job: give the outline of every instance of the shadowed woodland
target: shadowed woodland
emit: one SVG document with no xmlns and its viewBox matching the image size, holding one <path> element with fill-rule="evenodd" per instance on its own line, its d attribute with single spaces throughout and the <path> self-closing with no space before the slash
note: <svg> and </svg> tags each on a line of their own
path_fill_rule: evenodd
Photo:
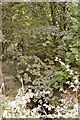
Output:
<svg viewBox="0 0 80 120">
<path fill-rule="evenodd" d="M 79 42 L 80 35 L 80 31 L 79 33 L 80 26 L 79 22 L 80 18 L 79 7 L 80 7 L 79 2 L 44 2 L 24 2 L 26 3 L 20 2 L 10 2 L 8 3 L 3 3 L 2 8 L 2 32 L 3 36 L 2 45 L 2 69 L 3 79 L 5 87 L 5 95 L 9 97 L 11 99 L 15 99 L 17 92 L 19 88 L 24 88 L 24 92 L 23 95 L 29 93 L 29 95 L 32 95 L 26 105 L 26 109 L 28 109 L 32 110 L 41 106 L 39 111 L 38 112 L 38 117 L 42 116 L 47 115 L 53 115 L 54 117 L 58 116 L 59 115 L 56 108 L 62 104 L 62 101 L 58 101 L 63 98 L 69 101 L 71 97 L 73 101 L 72 104 L 68 105 L 67 110 L 71 110 L 75 107 L 73 105 L 75 102 L 75 105 L 78 97 L 78 102 L 80 101 L 79 94 L 79 89 L 78 84 L 79 86 L 80 58 L 80 40 Z M 64 109 L 61 114 L 63 115 L 66 114 Z M 24 112 L 25 117 L 31 116 L 28 114 L 27 116 Z M 36 116 L 37 115 L 31 115 L 32 118 Z M 67 90 L 67 93 L 63 92 Z M 14 117 L 17 116 L 15 113 Z M 73 115 L 75 116 L 73 117 L 77 116 L 79 115 Z M 64 116 L 69 116 L 70 115 L 66 115 Z M 55 98 L 53 97 L 56 96 Z M 55 112 L 55 116 L 54 115 Z"/>
</svg>

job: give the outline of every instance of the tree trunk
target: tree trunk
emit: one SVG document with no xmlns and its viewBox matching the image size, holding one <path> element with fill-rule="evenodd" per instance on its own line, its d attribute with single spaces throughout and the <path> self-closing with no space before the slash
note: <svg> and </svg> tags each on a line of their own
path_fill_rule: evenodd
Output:
<svg viewBox="0 0 80 120">
<path fill-rule="evenodd" d="M 1 6 L 2 8 L 2 3 L 0 3 L 0 94 L 2 94 L 2 89 L 4 88 L 4 84 L 2 74 L 2 13 Z"/>
</svg>

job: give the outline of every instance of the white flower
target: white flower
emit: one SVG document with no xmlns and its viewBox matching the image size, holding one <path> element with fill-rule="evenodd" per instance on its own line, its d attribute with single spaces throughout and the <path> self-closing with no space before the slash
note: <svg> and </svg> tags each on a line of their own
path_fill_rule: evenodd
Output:
<svg viewBox="0 0 80 120">
<path fill-rule="evenodd" d="M 42 100 L 40 98 L 39 103 L 42 104 Z"/>
<path fill-rule="evenodd" d="M 46 94 L 50 94 L 50 91 L 46 91 L 45 95 Z"/>
<path fill-rule="evenodd" d="M 58 61 L 58 57 L 57 58 L 56 56 L 55 61 Z"/>
<path fill-rule="evenodd" d="M 64 63 L 61 61 L 58 62 L 62 63 L 60 64 L 66 67 L 65 63 Z"/>
<path fill-rule="evenodd" d="M 53 118 L 53 115 L 52 114 L 48 114 L 47 117 L 49 118 Z"/>
<path fill-rule="evenodd" d="M 30 96 L 29 95 L 31 94 L 27 93 L 25 96 L 26 99 L 30 99 Z"/>
<path fill-rule="evenodd" d="M 70 71 L 70 69 L 68 67 L 66 71 Z"/>
<path fill-rule="evenodd" d="M 61 87 L 59 91 L 63 91 L 63 87 L 62 89 Z"/>
<path fill-rule="evenodd" d="M 35 93 L 30 93 L 30 98 L 33 98 L 34 94 Z"/>
<path fill-rule="evenodd" d="M 61 58 L 59 58 L 59 62 L 61 62 Z"/>
<path fill-rule="evenodd" d="M 71 66 L 67 65 L 66 64 L 66 68 L 69 68 Z"/>
<path fill-rule="evenodd" d="M 74 107 L 78 109 L 78 104 L 74 104 Z"/>
<path fill-rule="evenodd" d="M 28 115 L 28 117 L 31 111 L 28 109 L 27 108 L 26 115 Z"/>
<path fill-rule="evenodd" d="M 69 88 L 71 87 L 75 87 L 74 84 L 71 84 Z"/>
<path fill-rule="evenodd" d="M 77 91 L 77 90 L 76 86 L 73 90 L 73 92 L 76 91 Z"/>
<path fill-rule="evenodd" d="M 46 46 L 46 43 L 41 44 L 44 46 Z"/>
<path fill-rule="evenodd" d="M 78 84 L 79 82 L 77 78 L 75 81 L 75 84 Z"/>
<path fill-rule="evenodd" d="M 61 109 L 60 107 L 61 111 L 64 111 L 64 108 L 61 107 Z"/>
<path fill-rule="evenodd" d="M 48 44 L 52 43 L 50 41 L 46 41 L 47 45 Z"/>
<path fill-rule="evenodd" d="M 57 109 L 60 109 L 60 106 L 57 106 Z"/>
<path fill-rule="evenodd" d="M 24 115 L 22 115 L 22 118 L 26 118 L 26 116 Z"/>
<path fill-rule="evenodd" d="M 69 91 L 65 90 L 64 93 L 67 93 Z"/>
<path fill-rule="evenodd" d="M 12 101 L 10 104 L 12 107 L 16 107 L 16 101 Z"/>
<path fill-rule="evenodd" d="M 49 105 L 48 110 L 51 110 L 51 107 Z"/>
<path fill-rule="evenodd" d="M 70 84 L 70 81 L 65 82 L 68 84 Z"/>
<path fill-rule="evenodd" d="M 26 96 L 22 96 L 22 97 L 23 102 L 26 98 Z"/>
<path fill-rule="evenodd" d="M 73 70 L 70 70 L 70 73 L 68 74 L 73 75 Z"/>
<path fill-rule="evenodd" d="M 32 90 L 31 89 L 28 90 L 31 94 Z"/>
<path fill-rule="evenodd" d="M 27 99 L 27 102 L 30 102 L 30 99 Z"/>
<path fill-rule="evenodd" d="M 33 112 L 37 112 L 37 108 L 33 108 L 32 110 Z"/>
<path fill-rule="evenodd" d="M 58 117 L 62 117 L 62 115 L 58 110 Z"/>
<path fill-rule="evenodd" d="M 6 110 L 4 110 L 3 115 L 4 118 L 6 118 L 8 114 L 8 111 Z"/>
</svg>

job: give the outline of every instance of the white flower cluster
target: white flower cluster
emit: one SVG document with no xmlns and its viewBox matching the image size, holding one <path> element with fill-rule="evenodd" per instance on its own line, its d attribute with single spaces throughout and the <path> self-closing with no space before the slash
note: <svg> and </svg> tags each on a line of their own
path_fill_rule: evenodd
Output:
<svg viewBox="0 0 80 120">
<path fill-rule="evenodd" d="M 61 118 L 59 117 L 68 118 L 74 118 L 78 117 L 78 104 L 74 104 L 72 101 L 72 99 L 69 101 L 65 100 L 67 99 L 62 99 L 60 100 L 62 104 L 59 106 L 58 104 L 57 107 L 53 106 L 49 104 L 50 105 L 44 104 L 43 103 L 43 107 L 46 106 L 44 107 L 48 108 L 49 112 L 53 107 L 54 109 L 56 111 L 51 114 L 47 114 L 45 111 L 45 115 L 41 115 L 38 111 L 41 111 L 41 107 L 42 106 L 38 105 L 39 106 L 32 109 L 26 108 L 26 105 L 29 101 L 30 103 L 30 97 L 31 99 L 34 95 L 35 94 L 31 92 L 31 90 L 25 94 L 24 95 L 24 91 L 21 90 L 23 89 L 19 89 L 18 94 L 15 99 L 15 100 L 12 101 L 8 100 L 4 102 L 3 107 L 4 108 L 3 113 L 3 117 L 6 118 L 38 118 L 42 117 L 53 118 Z M 70 107 L 73 106 L 73 108 L 68 109 L 68 107 Z M 21 93 L 23 92 L 23 96 Z M 47 91 L 48 93 L 50 92 L 48 91 Z"/>
<path fill-rule="evenodd" d="M 73 70 L 71 70 L 69 65 L 67 65 L 63 62 L 62 62 L 60 58 L 56 57 L 55 60 L 55 61 L 59 61 L 61 65 L 62 65 L 67 69 L 65 70 L 69 72 L 69 75 L 72 75 L 74 79 L 74 84 L 79 84 L 79 79 L 78 81 L 79 74 L 77 72 L 73 73 Z M 69 84 L 69 83 L 68 82 L 68 84 Z"/>
<path fill-rule="evenodd" d="M 40 117 L 40 115 L 37 111 L 41 108 L 39 106 L 36 108 L 31 109 L 33 110 L 27 109 L 26 110 L 26 105 L 29 101 L 30 103 L 30 98 L 32 98 L 34 94 L 35 93 L 33 93 L 29 90 L 30 91 L 25 94 L 24 95 L 24 91 L 21 91 L 24 89 L 20 88 L 22 89 L 19 89 L 18 93 L 15 99 L 16 100 L 11 101 L 9 100 L 5 101 L 5 110 L 3 110 L 3 117 L 6 118 L 16 118 L 14 117 L 19 118 L 28 118 L 26 117 L 31 118 L 29 117 L 34 118 Z M 23 96 L 22 94 L 23 92 Z"/>
<path fill-rule="evenodd" d="M 29 91 L 26 93 L 24 93 L 24 89 L 22 88 L 18 90 L 18 93 L 16 97 L 15 96 L 15 100 L 11 101 L 9 100 L 5 101 L 5 103 L 4 105 L 2 102 L 3 106 L 2 106 L 3 108 L 5 104 L 5 106 L 5 110 L 3 110 L 3 117 L 6 118 L 16 118 L 14 117 L 19 118 L 39 118 L 41 115 L 37 112 L 40 111 L 41 111 L 41 107 L 39 104 L 37 108 L 33 108 L 32 110 L 27 108 L 26 110 L 26 107 L 27 103 L 30 103 L 30 98 L 33 98 L 34 96 L 38 96 L 38 95 L 43 93 L 47 94 L 50 94 L 50 91 L 46 91 L 45 93 L 44 89 L 42 93 L 42 90 L 41 93 L 36 92 L 36 94 L 34 94 L 31 90 L 30 88 Z M 50 105 L 48 109 L 52 109 L 50 107 Z"/>
</svg>

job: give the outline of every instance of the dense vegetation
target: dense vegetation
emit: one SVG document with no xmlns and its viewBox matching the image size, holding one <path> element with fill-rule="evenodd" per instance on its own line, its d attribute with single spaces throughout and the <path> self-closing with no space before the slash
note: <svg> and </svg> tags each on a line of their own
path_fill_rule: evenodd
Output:
<svg viewBox="0 0 80 120">
<path fill-rule="evenodd" d="M 59 91 L 60 88 L 67 89 L 71 84 L 69 83 L 73 83 L 76 87 L 78 83 L 79 82 L 74 82 L 79 78 L 80 66 L 80 61 L 79 55 L 80 57 L 80 49 L 79 51 L 80 43 L 79 39 L 80 35 L 79 28 L 80 28 L 79 21 L 80 17 L 79 10 L 79 2 L 48 2 L 27 2 L 23 3 L 15 2 L 10 2 L 8 3 L 3 3 L 2 9 L 3 13 L 2 18 L 2 31 L 3 35 L 2 46 L 2 60 L 3 64 L 7 64 L 11 66 L 12 73 L 11 74 L 15 77 L 16 83 L 16 85 L 18 81 L 20 81 L 22 85 L 22 87 L 24 87 L 25 94 L 28 92 L 32 92 L 32 96 L 28 99 L 30 99 L 30 104 L 32 105 L 33 103 L 33 106 L 28 106 L 26 107 L 32 109 L 39 106 L 40 104 L 42 107 L 45 102 L 48 105 L 53 105 L 52 101 L 56 101 L 53 96 L 54 96 L 55 92 Z M 45 109 L 46 113 L 46 114 L 51 114 L 53 109 L 51 106 L 49 113 L 49 111 Z M 39 114 L 45 114 L 45 112 Z M 41 110 L 43 109 L 45 108 L 41 108 Z M 55 104 L 56 107 L 56 103 L 53 104 Z M 66 82 L 69 81 L 68 83 Z"/>
</svg>

